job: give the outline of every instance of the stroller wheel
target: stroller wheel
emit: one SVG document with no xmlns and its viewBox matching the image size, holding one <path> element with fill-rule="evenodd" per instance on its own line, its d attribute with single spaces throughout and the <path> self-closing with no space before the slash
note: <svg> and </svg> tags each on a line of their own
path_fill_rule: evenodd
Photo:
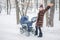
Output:
<svg viewBox="0 0 60 40">
<path fill-rule="evenodd" d="M 31 30 L 32 34 L 35 34 L 35 30 L 33 29 Z"/>
<path fill-rule="evenodd" d="M 23 34 L 24 32 L 24 31 L 21 27 L 20 29 L 20 33 Z"/>
<path fill-rule="evenodd" d="M 26 32 L 25 36 L 26 34 L 26 36 L 30 36 L 30 32 Z"/>
</svg>

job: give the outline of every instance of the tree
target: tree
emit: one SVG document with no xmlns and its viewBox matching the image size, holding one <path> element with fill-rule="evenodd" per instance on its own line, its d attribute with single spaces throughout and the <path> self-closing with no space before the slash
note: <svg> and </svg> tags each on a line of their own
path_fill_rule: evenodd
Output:
<svg viewBox="0 0 60 40">
<path fill-rule="evenodd" d="M 8 0 L 7 1 L 7 15 L 8 13 Z"/>
<path fill-rule="evenodd" d="M 59 21 L 60 19 L 60 0 L 59 1 Z"/>
<path fill-rule="evenodd" d="M 11 4 L 10 0 L 7 1 L 9 2 L 8 5 L 9 5 L 8 8 L 8 14 L 10 14 L 11 10 Z"/>
<path fill-rule="evenodd" d="M 0 14 L 2 10 L 2 6 L 0 4 Z"/>
<path fill-rule="evenodd" d="M 36 7 L 38 10 L 38 0 L 35 0 Z"/>
<path fill-rule="evenodd" d="M 22 5 L 21 3 L 22 9 L 22 15 L 24 15 L 24 4 L 25 0 L 21 0 Z"/>
<path fill-rule="evenodd" d="M 49 12 L 47 10 L 46 15 L 46 26 L 49 26 Z M 44 0 L 45 8 L 47 6 L 48 2 L 48 0 Z"/>
<path fill-rule="evenodd" d="M 51 0 L 51 4 L 52 2 L 54 5 L 51 9 L 50 12 L 49 24 L 50 24 L 52 28 L 54 24 L 54 16 L 55 8 L 55 0 Z"/>
<path fill-rule="evenodd" d="M 11 5 L 10 0 L 7 0 L 7 14 L 10 14 L 11 9 Z"/>
<path fill-rule="evenodd" d="M 30 0 L 29 0 L 26 8 L 25 14 L 26 16 L 27 12 L 30 2 Z"/>
<path fill-rule="evenodd" d="M 19 24 L 19 9 L 18 2 L 19 1 L 15 0 L 16 6 L 16 14 L 17 24 Z"/>
</svg>

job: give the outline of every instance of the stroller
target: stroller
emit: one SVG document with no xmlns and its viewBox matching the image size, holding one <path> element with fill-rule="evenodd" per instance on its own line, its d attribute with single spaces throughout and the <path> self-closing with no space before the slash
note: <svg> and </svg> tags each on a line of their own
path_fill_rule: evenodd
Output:
<svg viewBox="0 0 60 40">
<path fill-rule="evenodd" d="M 35 32 L 35 31 L 32 26 L 32 24 L 36 21 L 36 17 L 33 17 L 30 22 L 28 19 L 28 16 L 21 16 L 20 23 L 22 27 L 20 27 L 20 30 L 21 34 L 26 33 L 26 36 L 30 36 L 30 31 L 33 35 Z"/>
</svg>

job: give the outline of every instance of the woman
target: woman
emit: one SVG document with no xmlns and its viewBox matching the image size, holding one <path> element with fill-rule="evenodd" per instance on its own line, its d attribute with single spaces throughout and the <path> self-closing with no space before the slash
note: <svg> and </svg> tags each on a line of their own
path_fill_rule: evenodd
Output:
<svg viewBox="0 0 60 40">
<path fill-rule="evenodd" d="M 49 10 L 48 9 L 52 7 L 53 5 L 53 3 L 52 3 L 48 4 L 48 6 L 44 9 L 43 10 L 43 5 L 41 3 L 41 6 L 40 6 L 38 15 L 36 24 L 35 29 L 36 27 L 35 34 L 36 35 L 38 35 L 38 29 L 39 31 L 39 36 L 37 37 L 42 37 L 42 33 L 41 28 L 43 25 L 43 20 L 45 12 Z"/>
</svg>

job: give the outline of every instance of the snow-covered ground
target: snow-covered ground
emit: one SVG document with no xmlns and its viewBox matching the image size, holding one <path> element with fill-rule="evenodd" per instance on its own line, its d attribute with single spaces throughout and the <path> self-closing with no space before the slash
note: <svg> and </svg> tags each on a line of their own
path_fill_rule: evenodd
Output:
<svg viewBox="0 0 60 40">
<path fill-rule="evenodd" d="M 11 12 L 10 16 L 9 14 L 8 16 L 4 10 L 3 10 L 1 14 L 0 15 L 0 40 L 60 40 L 60 21 L 57 19 L 59 18 L 58 11 L 56 11 L 54 15 L 55 15 L 54 18 L 54 27 L 46 27 L 46 22 L 45 21 L 46 21 L 44 16 L 44 23 L 43 27 L 44 26 L 43 28 L 42 26 L 43 36 L 42 38 L 38 38 L 38 37 L 31 34 L 32 35 L 28 37 L 23 34 L 20 34 L 19 28 L 20 24 L 18 25 L 16 24 L 16 20 L 15 9 L 12 9 Z M 37 12 L 35 12 L 31 13 L 28 14 L 31 20 L 32 17 L 33 16 L 37 15 L 35 13 Z"/>
</svg>

